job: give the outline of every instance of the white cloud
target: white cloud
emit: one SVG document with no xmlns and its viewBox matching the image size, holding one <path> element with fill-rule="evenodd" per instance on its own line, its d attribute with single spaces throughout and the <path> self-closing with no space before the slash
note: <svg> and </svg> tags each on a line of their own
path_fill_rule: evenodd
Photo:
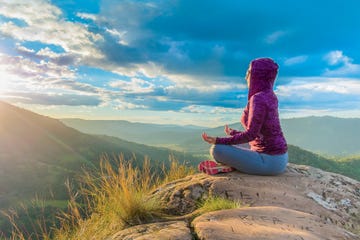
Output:
<svg viewBox="0 0 360 240">
<path fill-rule="evenodd" d="M 0 16 L 4 16 L 10 19 L 8 21 L 0 22 L 0 34 L 6 35 L 13 38 L 17 41 L 26 42 L 28 41 L 37 42 L 47 45 L 55 45 L 60 47 L 65 51 L 60 53 L 55 52 L 48 47 L 43 48 L 37 51 L 25 47 L 16 43 L 16 52 L 22 56 L 12 56 L 1 53 L 0 64 L 0 71 L 2 76 L 7 76 L 1 85 L 6 87 L 8 93 L 21 91 L 22 96 L 30 95 L 36 93 L 41 96 L 40 92 L 44 92 L 57 94 L 57 98 L 44 96 L 44 105 L 47 99 L 50 105 L 53 102 L 57 102 L 64 98 L 64 104 L 69 104 L 72 99 L 66 99 L 66 96 L 74 96 L 78 94 L 80 100 L 74 98 L 73 103 L 81 103 L 85 98 L 90 100 L 100 98 L 104 102 L 108 101 L 112 93 L 103 89 L 88 84 L 77 82 L 77 75 L 75 65 L 80 63 L 95 66 L 99 61 L 103 62 L 103 56 L 95 44 L 103 39 L 101 35 L 90 32 L 85 25 L 78 23 L 65 20 L 62 15 L 62 11 L 48 1 L 44 0 L 35 0 L 31 1 L 21 0 L 15 0 L 11 1 L 2 1 L 0 8 Z M 21 21 L 25 24 L 16 24 Z M 10 21 L 15 18 L 16 22 Z M 81 15 L 83 18 L 87 15 Z M 88 95 L 92 97 L 83 97 Z"/>
<path fill-rule="evenodd" d="M 148 108 L 144 105 L 139 105 L 132 103 L 121 100 L 119 100 L 115 102 L 116 106 L 115 109 L 119 110 L 136 109 L 146 109 Z"/>
<path fill-rule="evenodd" d="M 342 51 L 336 50 L 337 51 L 332 51 L 325 55 L 324 58 L 328 63 L 329 65 L 334 66 L 339 66 L 338 68 L 332 69 L 327 68 L 324 73 L 324 76 L 344 76 L 349 75 L 360 74 L 360 64 L 355 64 L 353 63 L 353 59 L 345 55 L 344 55 Z"/>
<path fill-rule="evenodd" d="M 234 108 L 217 107 L 214 107 L 211 111 L 211 113 L 218 114 L 227 114 L 242 113 L 242 109 Z"/>
<path fill-rule="evenodd" d="M 29 54 L 35 53 L 35 50 L 26 48 L 27 47 L 21 46 L 19 45 L 17 48 L 18 51 L 20 52 L 27 53 L 31 53 Z"/>
<path fill-rule="evenodd" d="M 167 79 L 175 84 L 177 88 L 193 89 L 204 92 L 224 91 L 226 90 L 237 89 L 242 90 L 247 88 L 245 80 L 242 81 L 242 79 L 238 77 L 230 77 L 208 76 L 194 76 L 183 74 L 173 74 L 165 73 L 164 75 Z"/>
<path fill-rule="evenodd" d="M 54 52 L 48 47 L 47 47 L 40 49 L 37 53 L 35 50 L 26 48 L 27 47 L 22 46 L 18 43 L 16 49 L 21 56 L 26 57 L 29 59 L 41 61 L 42 60 L 44 60 L 48 62 L 51 62 L 57 65 L 65 65 L 69 66 L 70 65 L 77 64 L 79 59 L 74 55 L 69 53 L 58 53 Z"/>
<path fill-rule="evenodd" d="M 10 18 L 19 19 L 23 20 L 29 25 L 37 24 L 45 22 L 51 22 L 55 21 L 60 17 L 62 13 L 60 9 L 53 5 L 49 4 L 49 2 L 45 0 L 35 0 L 31 1 L 21 0 L 13 0 L 9 1 L 2 1 L 0 8 L 0 14 Z"/>
<path fill-rule="evenodd" d="M 280 31 L 276 31 L 272 33 L 267 36 L 266 35 L 265 41 L 266 43 L 271 44 L 272 44 L 276 42 L 281 38 L 287 34 L 285 31 L 284 31 L 278 30 Z"/>
<path fill-rule="evenodd" d="M 204 93 L 211 93 L 221 91 L 233 90 L 237 90 L 242 91 L 247 88 L 246 82 L 240 77 L 208 76 L 210 75 L 202 76 L 200 75 L 194 76 L 187 74 L 176 74 L 170 73 L 162 66 L 153 62 L 149 62 L 142 64 L 135 64 L 125 68 L 120 66 L 111 65 L 103 66 L 114 73 L 125 76 L 133 78 L 141 78 L 141 75 L 152 79 L 156 79 L 157 83 L 164 82 L 165 87 L 164 88 L 168 91 L 196 91 Z M 124 85 L 125 84 L 130 84 L 125 81 Z"/>
<path fill-rule="evenodd" d="M 211 114 L 240 114 L 242 111 L 242 109 L 238 109 L 221 107 L 215 107 L 200 105 L 191 105 L 181 109 L 180 112 L 189 113 Z"/>
<path fill-rule="evenodd" d="M 352 60 L 352 59 L 344 55 L 342 51 L 336 50 L 337 51 L 332 51 L 325 55 L 324 59 L 331 65 L 335 65 L 339 63 L 341 63 L 346 64 L 351 62 Z"/>
<path fill-rule="evenodd" d="M 157 78 L 166 77 L 165 74 L 166 74 L 162 66 L 153 62 L 148 62 L 140 64 L 133 64 L 126 66 L 122 66 L 111 62 L 107 62 L 97 61 L 96 63 L 98 67 L 100 67 L 103 69 L 119 75 L 123 75 L 129 77 L 140 77 L 144 76 L 148 78 Z"/>
<path fill-rule="evenodd" d="M 47 47 L 45 48 L 40 49 L 37 53 L 37 55 L 51 58 L 55 58 L 60 56 L 64 54 L 62 54 L 56 53 L 52 51 L 51 50 L 51 49 Z"/>
<path fill-rule="evenodd" d="M 325 70 L 324 75 L 325 76 L 340 76 L 355 75 L 359 75 L 360 73 L 360 64 L 347 63 L 343 65 L 343 66 L 333 70 L 327 69 Z"/>
<path fill-rule="evenodd" d="M 75 79 L 75 72 L 67 67 L 54 64 L 50 62 L 40 61 L 40 64 L 25 58 L 18 56 L 12 56 L 1 54 L 0 66 L 7 74 L 15 76 L 23 81 L 30 80 L 28 81 L 33 81 L 38 84 L 42 82 L 48 81 L 51 82 L 63 79 Z"/>
<path fill-rule="evenodd" d="M 297 56 L 289 58 L 288 58 L 284 61 L 284 65 L 287 66 L 289 66 L 299 64 L 307 61 L 308 57 L 309 56 L 303 55 L 299 55 L 301 56 Z"/>
<path fill-rule="evenodd" d="M 76 71 L 67 66 L 62 66 L 43 60 L 39 62 L 35 62 L 23 57 L 15 56 L 11 56 L 0 53 L 0 74 L 2 78 L 0 84 L 0 91 L 3 96 L 15 102 L 32 103 L 37 103 L 47 105 L 77 105 L 87 105 L 86 100 L 89 100 L 89 105 L 107 105 L 114 99 L 122 98 L 122 94 L 118 92 L 108 90 L 85 83 L 78 82 Z M 52 55 L 53 53 L 45 51 L 45 55 Z"/>
<path fill-rule="evenodd" d="M 76 94 L 67 93 L 45 92 L 47 93 L 41 92 L 9 92 L 3 95 L 5 99 L 9 101 L 19 103 L 38 104 L 52 106 L 56 105 L 79 106 L 81 105 L 86 106 L 96 106 L 100 104 L 101 101 L 98 95 L 80 94 L 76 93 Z"/>
<path fill-rule="evenodd" d="M 103 57 L 102 53 L 97 49 L 94 43 L 103 39 L 101 35 L 89 32 L 83 24 L 66 21 L 61 18 L 62 14 L 61 10 L 48 2 L 44 0 L 35 0 L 31 1 L 23 0 L 6 1 L 2 3 L 0 9 L 0 15 L 10 18 L 24 21 L 27 25 L 23 26 L 19 26 L 11 21 L 0 24 L 0 33 L 21 41 L 38 41 L 45 44 L 53 44 L 61 47 L 67 52 L 73 53 L 81 57 L 94 58 L 98 59 Z"/>
<path fill-rule="evenodd" d="M 112 29 L 106 28 L 106 32 L 110 33 L 113 36 L 117 38 L 118 38 L 118 43 L 122 45 L 128 45 L 128 42 L 126 42 L 125 37 L 127 33 L 127 31 L 124 31 L 120 32 L 116 29 Z"/>
<path fill-rule="evenodd" d="M 210 111 L 209 112 L 209 107 L 207 106 L 193 105 L 189 105 L 191 106 L 183 107 L 180 111 L 180 112 L 189 113 L 209 113 Z"/>
<path fill-rule="evenodd" d="M 94 14 L 84 13 L 80 12 L 75 15 L 83 19 L 90 19 L 88 20 L 96 21 L 98 18 L 98 16 Z"/>
<path fill-rule="evenodd" d="M 3 82 L 7 81 L 7 88 L 8 90 L 39 91 L 51 90 L 52 91 L 66 91 L 77 92 L 80 94 L 101 94 L 102 90 L 101 89 L 85 83 L 80 83 L 76 81 L 76 72 L 68 66 L 63 66 L 55 64 L 54 63 L 42 60 L 38 63 L 22 57 L 16 56 L 11 56 L 0 53 L 0 72 L 2 76 L 6 76 L 6 79 L 2 79 Z"/>
<path fill-rule="evenodd" d="M 163 1 L 157 1 L 152 2 L 146 1 L 122 1 L 120 2 L 116 0 L 103 0 L 101 6 L 99 17 L 99 21 L 106 23 L 106 25 L 111 26 L 111 29 L 119 32 L 120 33 L 126 32 L 126 35 L 123 35 L 122 41 L 126 42 L 129 45 L 133 46 L 138 40 L 147 38 L 152 36 L 151 32 L 142 28 L 143 23 L 148 21 L 161 14 L 163 10 L 162 5 L 170 3 L 163 3 Z"/>
<path fill-rule="evenodd" d="M 316 96 L 317 93 L 334 93 L 348 95 L 346 94 L 352 95 L 356 95 L 360 94 L 360 79 L 333 78 L 326 78 L 322 77 L 316 78 L 307 77 L 309 78 L 303 77 L 305 78 L 294 78 L 289 85 L 282 85 L 277 87 L 276 92 L 279 96 L 287 97 L 298 96 L 308 97 L 312 96 Z"/>
<path fill-rule="evenodd" d="M 142 74 L 147 77 L 152 78 L 160 77 L 165 75 L 166 74 L 164 69 L 163 66 L 160 65 L 153 62 L 146 62 L 148 63 L 136 65 L 138 70 L 140 74 Z"/>
<path fill-rule="evenodd" d="M 167 52 L 167 54 L 173 58 L 174 58 L 181 61 L 188 61 L 190 60 L 187 53 L 182 49 L 181 48 L 185 45 L 185 41 L 175 41 L 165 38 L 166 39 L 162 39 L 162 43 L 169 46 L 169 48 Z"/>
<path fill-rule="evenodd" d="M 110 82 L 109 85 L 114 88 L 118 88 L 126 92 L 127 93 L 149 93 L 154 91 L 155 85 L 152 83 L 148 81 L 143 80 L 138 78 L 133 78 L 129 81 L 119 80 Z"/>
</svg>

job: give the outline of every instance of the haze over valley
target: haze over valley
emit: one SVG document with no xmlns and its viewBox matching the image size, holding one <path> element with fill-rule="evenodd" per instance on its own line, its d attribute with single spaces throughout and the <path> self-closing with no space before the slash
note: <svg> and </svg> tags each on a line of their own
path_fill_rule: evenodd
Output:
<svg viewBox="0 0 360 240">
<path fill-rule="evenodd" d="M 207 143 L 202 142 L 200 136 L 203 131 L 215 136 L 224 136 L 224 126 L 220 126 L 215 128 L 211 128 L 196 126 L 185 126 L 158 124 L 138 123 L 119 120 L 93 120 L 71 119 L 60 119 L 63 123 L 80 131 L 92 134 L 102 134 L 116 137 L 130 141 L 155 146 L 163 146 L 178 150 L 194 153 L 204 153 L 208 147 Z M 325 116 L 323 117 L 307 117 L 287 119 L 282 119 L 281 122 L 283 131 L 288 143 L 316 153 L 328 156 L 346 157 L 360 154 L 360 141 L 357 140 L 357 136 L 360 136 L 360 118 L 340 118 Z M 230 128 L 242 130 L 240 123 L 229 124 Z"/>
</svg>

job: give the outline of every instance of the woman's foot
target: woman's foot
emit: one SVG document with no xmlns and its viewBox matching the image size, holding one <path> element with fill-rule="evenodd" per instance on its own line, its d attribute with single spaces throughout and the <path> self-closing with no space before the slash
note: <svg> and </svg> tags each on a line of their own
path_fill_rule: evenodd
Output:
<svg viewBox="0 0 360 240">
<path fill-rule="evenodd" d="M 214 175 L 214 174 L 230 172 L 235 170 L 234 168 L 224 165 L 223 165 L 211 160 L 207 160 L 200 162 L 200 164 L 198 166 L 199 171 L 203 172 L 210 175 Z"/>
</svg>

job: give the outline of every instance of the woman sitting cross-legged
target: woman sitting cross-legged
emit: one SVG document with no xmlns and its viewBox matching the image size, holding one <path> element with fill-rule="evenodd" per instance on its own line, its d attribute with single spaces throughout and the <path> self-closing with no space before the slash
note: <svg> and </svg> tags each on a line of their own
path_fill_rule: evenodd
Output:
<svg viewBox="0 0 360 240">
<path fill-rule="evenodd" d="M 285 171 L 288 160 L 287 144 L 281 129 L 278 111 L 278 100 L 273 90 L 274 83 L 278 70 L 278 66 L 271 58 L 260 58 L 252 61 L 246 75 L 246 80 L 249 88 L 247 105 L 241 117 L 241 123 L 244 128 L 244 131 L 233 130 L 226 125 L 224 129 L 227 137 L 213 137 L 209 136 L 204 132 L 202 135 L 203 140 L 213 145 L 209 151 L 214 160 L 210 160 L 204 161 L 199 164 L 199 170 L 209 174 L 214 174 L 236 170 L 245 173 L 259 175 L 275 175 L 280 174 Z M 250 149 L 243 147 L 235 146 L 244 143 L 249 143 Z"/>
</svg>

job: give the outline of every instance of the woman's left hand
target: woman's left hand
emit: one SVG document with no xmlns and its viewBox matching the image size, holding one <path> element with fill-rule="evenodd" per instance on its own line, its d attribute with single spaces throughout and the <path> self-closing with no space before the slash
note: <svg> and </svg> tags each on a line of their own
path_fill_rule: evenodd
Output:
<svg viewBox="0 0 360 240">
<path fill-rule="evenodd" d="M 209 143 L 210 144 L 215 144 L 216 142 L 216 137 L 213 137 L 209 136 L 204 132 L 203 131 L 202 136 L 203 140 Z"/>
<path fill-rule="evenodd" d="M 228 128 L 230 127 L 226 124 L 224 128 L 224 130 L 225 134 L 230 136 L 233 129 L 232 128 Z"/>
</svg>

